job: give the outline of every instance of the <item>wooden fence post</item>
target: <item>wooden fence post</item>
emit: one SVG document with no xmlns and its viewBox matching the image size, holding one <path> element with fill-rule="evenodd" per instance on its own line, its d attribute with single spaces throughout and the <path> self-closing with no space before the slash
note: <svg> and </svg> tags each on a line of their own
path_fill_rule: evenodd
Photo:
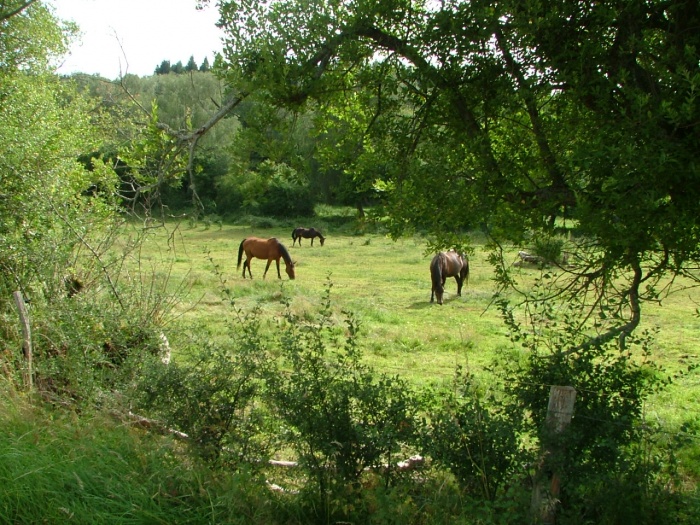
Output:
<svg viewBox="0 0 700 525">
<path fill-rule="evenodd" d="M 557 442 L 559 436 L 568 426 L 572 418 L 576 394 L 576 390 L 570 386 L 551 386 L 544 432 L 542 454 L 535 480 L 531 503 L 531 509 L 535 519 L 542 523 L 551 524 L 555 522 L 556 511 L 559 500 L 561 478 L 556 466 L 561 459 L 562 450 Z"/>
<path fill-rule="evenodd" d="M 23 335 L 23 345 L 22 345 L 24 360 L 24 365 L 22 369 L 23 378 L 25 386 L 30 391 L 33 386 L 33 355 L 31 337 L 31 332 L 28 312 L 21 292 L 16 290 L 13 294 L 19 313 Z"/>
</svg>

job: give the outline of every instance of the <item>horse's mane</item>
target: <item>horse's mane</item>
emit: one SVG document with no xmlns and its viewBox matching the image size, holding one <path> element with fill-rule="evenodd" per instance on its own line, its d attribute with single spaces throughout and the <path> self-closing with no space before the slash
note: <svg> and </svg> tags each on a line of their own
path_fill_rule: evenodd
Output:
<svg viewBox="0 0 700 525">
<path fill-rule="evenodd" d="M 286 248 L 282 243 L 278 241 L 279 250 L 286 264 L 290 265 L 294 266 L 293 265 L 290 254 Z"/>
<path fill-rule="evenodd" d="M 437 253 L 434 257 L 431 262 L 430 267 L 432 284 L 436 290 L 442 290 L 442 279 L 443 263 L 444 253 Z"/>
</svg>

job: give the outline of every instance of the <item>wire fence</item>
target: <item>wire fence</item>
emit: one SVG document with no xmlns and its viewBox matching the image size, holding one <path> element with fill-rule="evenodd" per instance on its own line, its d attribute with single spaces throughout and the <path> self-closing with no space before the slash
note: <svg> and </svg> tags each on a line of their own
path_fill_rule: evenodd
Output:
<svg viewBox="0 0 700 525">
<path fill-rule="evenodd" d="M 651 433 L 666 435 L 673 438 L 680 438 L 700 443 L 700 434 L 684 431 L 679 428 L 668 428 L 648 420 L 648 415 L 652 413 L 668 413 L 682 411 L 684 421 L 697 422 L 698 431 L 700 432 L 700 410 L 696 410 L 687 406 L 680 406 L 675 403 L 666 403 L 645 401 L 643 405 L 641 422 L 636 425 L 634 429 L 647 431 Z M 574 418 L 584 419 L 599 423 L 617 426 L 621 429 L 628 429 L 631 424 L 612 420 L 606 420 L 576 413 L 574 406 Z M 558 385 L 517 380 L 519 384 L 532 387 L 537 387 L 548 390 Z M 455 377 L 455 368 L 437 371 L 437 377 L 448 379 Z M 582 388 L 571 384 L 578 392 L 601 396 L 600 391 Z M 398 376 L 407 371 L 401 367 L 383 367 L 383 371 L 396 372 Z M 502 381 L 494 377 L 491 386 L 499 385 L 503 387 Z M 432 374 L 436 375 L 433 370 Z"/>
</svg>

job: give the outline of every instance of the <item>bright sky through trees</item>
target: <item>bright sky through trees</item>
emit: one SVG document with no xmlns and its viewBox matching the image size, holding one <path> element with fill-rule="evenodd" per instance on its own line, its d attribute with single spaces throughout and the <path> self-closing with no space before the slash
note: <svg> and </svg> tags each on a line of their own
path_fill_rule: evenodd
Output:
<svg viewBox="0 0 700 525">
<path fill-rule="evenodd" d="M 57 16 L 62 19 L 75 21 L 80 27 L 83 36 L 72 48 L 70 54 L 58 69 L 58 73 L 84 72 L 114 79 L 127 72 L 141 76 L 151 75 L 156 67 L 164 60 L 169 60 L 174 64 L 180 61 L 185 65 L 191 55 L 199 65 L 207 57 L 213 64 L 214 52 L 221 50 L 221 32 L 215 25 L 219 14 L 212 5 L 198 12 L 195 0 L 71 0 L 48 0 L 47 4 L 54 6 Z"/>
</svg>

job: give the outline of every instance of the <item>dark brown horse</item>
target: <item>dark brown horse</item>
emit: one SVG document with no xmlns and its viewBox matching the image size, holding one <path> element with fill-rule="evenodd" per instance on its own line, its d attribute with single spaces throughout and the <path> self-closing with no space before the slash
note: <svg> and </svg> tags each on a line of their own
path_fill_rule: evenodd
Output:
<svg viewBox="0 0 700 525">
<path fill-rule="evenodd" d="M 457 284 L 457 295 L 461 296 L 462 286 L 465 280 L 468 281 L 469 273 L 469 263 L 465 254 L 451 250 L 447 252 L 441 252 L 434 256 L 430 264 L 430 268 L 432 284 L 431 299 L 432 304 L 436 295 L 438 304 L 443 304 L 443 299 L 444 287 L 447 277 L 455 277 Z"/>
<path fill-rule="evenodd" d="M 298 227 L 292 231 L 293 247 L 298 240 L 300 247 L 301 245 L 301 239 L 304 238 L 311 239 L 311 246 L 313 246 L 314 238 L 316 237 L 320 238 L 320 242 L 322 247 L 324 244 L 325 238 L 320 231 L 314 228 L 308 228 Z"/>
<path fill-rule="evenodd" d="M 278 277 L 281 279 L 279 259 L 283 257 L 286 267 L 286 272 L 290 279 L 295 279 L 295 266 L 291 258 L 287 249 L 275 238 L 264 239 L 254 237 L 250 237 L 243 240 L 239 245 L 237 268 L 241 266 L 242 257 L 244 250 L 246 255 L 246 260 L 243 265 L 243 276 L 245 279 L 246 273 L 246 266 L 251 279 L 252 279 L 252 274 L 250 270 L 250 262 L 252 258 L 267 259 L 267 263 L 263 277 L 265 277 L 272 261 L 276 261 Z"/>
</svg>

